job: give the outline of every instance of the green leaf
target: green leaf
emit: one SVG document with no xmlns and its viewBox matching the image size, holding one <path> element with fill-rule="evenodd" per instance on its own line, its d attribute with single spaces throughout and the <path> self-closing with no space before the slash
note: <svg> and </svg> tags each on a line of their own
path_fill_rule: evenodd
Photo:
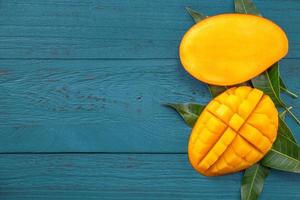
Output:
<svg viewBox="0 0 300 200">
<path fill-rule="evenodd" d="M 281 117 L 279 117 L 279 121 L 278 132 L 282 134 L 283 135 L 284 135 L 291 141 L 295 143 L 297 143 L 296 139 L 293 134 L 291 130 L 285 122 Z"/>
<path fill-rule="evenodd" d="M 235 7 L 235 12 L 240 13 L 247 14 L 251 14 L 261 16 L 260 12 L 259 11 L 256 7 L 254 3 L 253 4 L 252 0 L 236 0 L 234 1 Z"/>
<path fill-rule="evenodd" d="M 300 173 L 300 149 L 298 145 L 290 140 L 284 135 L 280 133 L 279 133 L 276 140 L 273 145 L 271 149 L 265 156 L 262 160 L 261 163 L 265 166 L 279 170 L 291 172 Z"/>
<path fill-rule="evenodd" d="M 195 23 L 196 23 L 203 20 L 204 19 L 208 17 L 204 15 L 203 14 L 193 10 L 191 8 L 187 7 L 186 8 L 186 9 L 193 19 Z"/>
<path fill-rule="evenodd" d="M 254 200 L 258 199 L 259 196 L 263 189 L 264 184 L 265 180 L 268 175 L 269 171 L 269 168 L 265 167 L 262 165 L 258 163 L 245 170 L 245 172 L 242 179 L 241 192 L 241 199 L 244 200 Z"/>
<path fill-rule="evenodd" d="M 279 118 L 282 118 L 280 119 L 285 120 L 286 117 L 287 109 L 291 109 L 293 107 L 290 107 L 280 113 L 279 116 Z"/>
<path fill-rule="evenodd" d="M 205 105 L 198 104 L 192 103 L 174 104 L 176 103 L 169 103 L 165 105 L 168 106 L 176 110 L 184 120 L 188 126 L 192 128 L 196 122 L 199 116 L 204 109 L 205 107 Z"/>
<path fill-rule="evenodd" d="M 289 90 L 284 82 L 280 76 L 280 88 L 281 92 L 283 92 L 292 97 L 293 98 L 298 98 L 298 96 L 294 93 Z"/>
<path fill-rule="evenodd" d="M 266 71 L 251 80 L 253 86 L 261 90 L 266 94 L 272 99 L 276 106 L 281 107 L 285 107 L 284 103 L 281 101 L 280 96 L 279 74 L 279 67 L 278 63 L 276 63 Z"/>
<path fill-rule="evenodd" d="M 208 88 L 210 93 L 212 97 L 215 97 L 227 90 L 227 88 L 222 86 L 210 85 L 208 85 Z"/>
</svg>

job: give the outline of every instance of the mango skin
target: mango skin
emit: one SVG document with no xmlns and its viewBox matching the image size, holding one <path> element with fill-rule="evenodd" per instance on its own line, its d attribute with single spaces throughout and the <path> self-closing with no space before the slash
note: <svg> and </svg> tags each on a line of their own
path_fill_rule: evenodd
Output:
<svg viewBox="0 0 300 200">
<path fill-rule="evenodd" d="M 188 154 L 191 165 L 200 173 L 207 176 L 216 176 L 240 171 L 249 167 L 259 161 L 270 149 L 277 136 L 278 122 L 278 112 L 272 100 L 260 90 L 245 86 L 235 87 L 229 89 L 212 100 L 202 112 L 192 130 L 188 146 Z"/>
<path fill-rule="evenodd" d="M 262 17 L 245 14 L 222 14 L 206 18 L 193 26 L 188 30 L 182 39 L 179 49 L 179 54 L 181 62 L 187 72 L 197 79 L 209 84 L 227 86 L 244 82 L 260 74 L 286 55 L 288 52 L 288 40 L 284 31 L 277 25 L 271 21 Z"/>
</svg>

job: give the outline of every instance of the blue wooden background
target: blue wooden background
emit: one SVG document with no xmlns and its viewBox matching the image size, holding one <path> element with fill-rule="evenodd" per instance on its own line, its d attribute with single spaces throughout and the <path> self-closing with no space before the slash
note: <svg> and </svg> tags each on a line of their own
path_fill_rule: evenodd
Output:
<svg viewBox="0 0 300 200">
<path fill-rule="evenodd" d="M 211 100 L 206 86 L 192 78 L 181 68 L 178 58 L 178 45 L 183 34 L 194 23 L 183 8 L 190 6 L 209 15 L 233 11 L 233 0 L 84 0 L 0 0 L 0 199 L 226 199 L 239 199 L 241 173 L 221 177 L 209 178 L 197 174 L 190 166 L 187 159 L 186 148 L 190 130 L 173 111 L 162 106 L 166 102 L 193 102 L 205 103 Z M 290 41 L 290 53 L 281 63 L 281 73 L 290 88 L 300 94 L 300 2 L 296 0 L 256 0 L 257 7 L 263 11 L 264 16 L 273 20 L 285 29 Z M 274 171 L 268 177 L 261 199 L 300 199 L 300 175 Z M 300 101 L 283 96 L 294 110 L 300 116 Z M 300 129 L 292 120 L 287 120 L 300 141 Z"/>
</svg>

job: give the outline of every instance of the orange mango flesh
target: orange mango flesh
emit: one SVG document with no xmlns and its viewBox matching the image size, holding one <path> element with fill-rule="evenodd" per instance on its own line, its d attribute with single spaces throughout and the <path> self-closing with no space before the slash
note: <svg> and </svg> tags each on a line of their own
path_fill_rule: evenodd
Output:
<svg viewBox="0 0 300 200">
<path fill-rule="evenodd" d="M 179 48 L 180 59 L 183 66 L 189 73 L 197 79 L 209 84 L 226 86 L 227 85 L 232 85 L 244 82 L 256 76 L 264 71 L 287 54 L 288 50 L 288 40 L 284 31 L 277 25 L 271 21 L 258 16 L 242 14 L 221 14 L 206 19 L 199 22 L 195 25 L 184 35 Z"/>
<path fill-rule="evenodd" d="M 278 112 L 272 100 L 260 90 L 245 86 L 231 88 L 218 96 L 210 102 L 199 117 L 192 131 L 189 142 L 188 149 L 188 154 L 190 162 L 197 171 L 207 176 L 214 176 L 226 174 L 239 171 L 247 168 L 259 161 L 270 149 L 277 136 L 278 122 Z"/>
</svg>

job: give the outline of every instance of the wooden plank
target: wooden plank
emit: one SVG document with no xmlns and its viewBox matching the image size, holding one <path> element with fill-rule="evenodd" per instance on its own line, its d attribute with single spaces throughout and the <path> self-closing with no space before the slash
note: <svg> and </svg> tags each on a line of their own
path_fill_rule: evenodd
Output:
<svg viewBox="0 0 300 200">
<path fill-rule="evenodd" d="M 209 101 L 210 97 L 205 85 L 191 78 L 182 68 L 177 59 L 157 59 L 155 60 L 0 60 L 0 152 L 136 152 L 186 152 L 186 148 L 190 130 L 175 112 L 161 105 L 167 102 L 194 102 L 205 103 Z M 287 84 L 296 93 L 300 94 L 300 87 L 298 78 L 300 61 L 296 58 L 282 61 L 282 71 Z M 299 100 L 288 100 L 294 107 L 296 114 L 300 115 Z M 299 126 L 290 123 L 298 138 L 300 140 Z"/>
<path fill-rule="evenodd" d="M 227 200 L 240 199 L 240 186 L 241 174 L 237 173 L 230 175 L 219 177 L 203 177 L 192 169 L 189 164 L 185 154 L 124 154 L 120 155 L 112 154 L 73 154 L 63 155 L 59 154 L 47 155 L 38 154 L 36 155 L 0 155 L 0 169 L 1 185 L 0 194 L 2 200 L 33 199 L 104 199 L 175 199 L 222 199 Z M 299 183 L 300 185 L 300 175 L 281 172 L 273 171 L 267 179 L 262 197 L 261 199 L 275 199 L 279 200 L 296 199 L 300 196 Z"/>
<path fill-rule="evenodd" d="M 0 4 L 0 58 L 106 58 L 178 58 L 178 52 L 177 47 L 184 32 L 193 24 L 192 20 L 185 11 L 186 5 L 210 15 L 227 12 L 233 12 L 233 0 L 188 0 L 184 1 L 178 0 L 153 0 L 149 1 L 133 0 L 119 0 L 109 1 L 103 0 L 71 1 L 67 0 L 61 1 L 32 0 L 28 1 L 3 0 Z M 290 0 L 281 1 L 277 0 L 256 0 L 257 5 L 263 12 L 264 16 L 273 20 L 286 30 L 290 40 L 290 58 L 300 58 L 300 17 L 299 13 L 300 5 L 298 1 Z"/>
<path fill-rule="evenodd" d="M 140 151 L 154 152 L 167 151 L 184 151 L 188 137 L 189 129 L 173 111 L 162 105 L 167 102 L 178 102 L 195 101 L 204 103 L 208 101 L 210 97 L 206 86 L 191 78 L 179 65 L 178 60 L 174 59 L 164 60 L 41 60 L 0 60 L 1 71 L 0 114 L 0 152 L 27 151 L 31 152 L 74 151 Z"/>
</svg>

